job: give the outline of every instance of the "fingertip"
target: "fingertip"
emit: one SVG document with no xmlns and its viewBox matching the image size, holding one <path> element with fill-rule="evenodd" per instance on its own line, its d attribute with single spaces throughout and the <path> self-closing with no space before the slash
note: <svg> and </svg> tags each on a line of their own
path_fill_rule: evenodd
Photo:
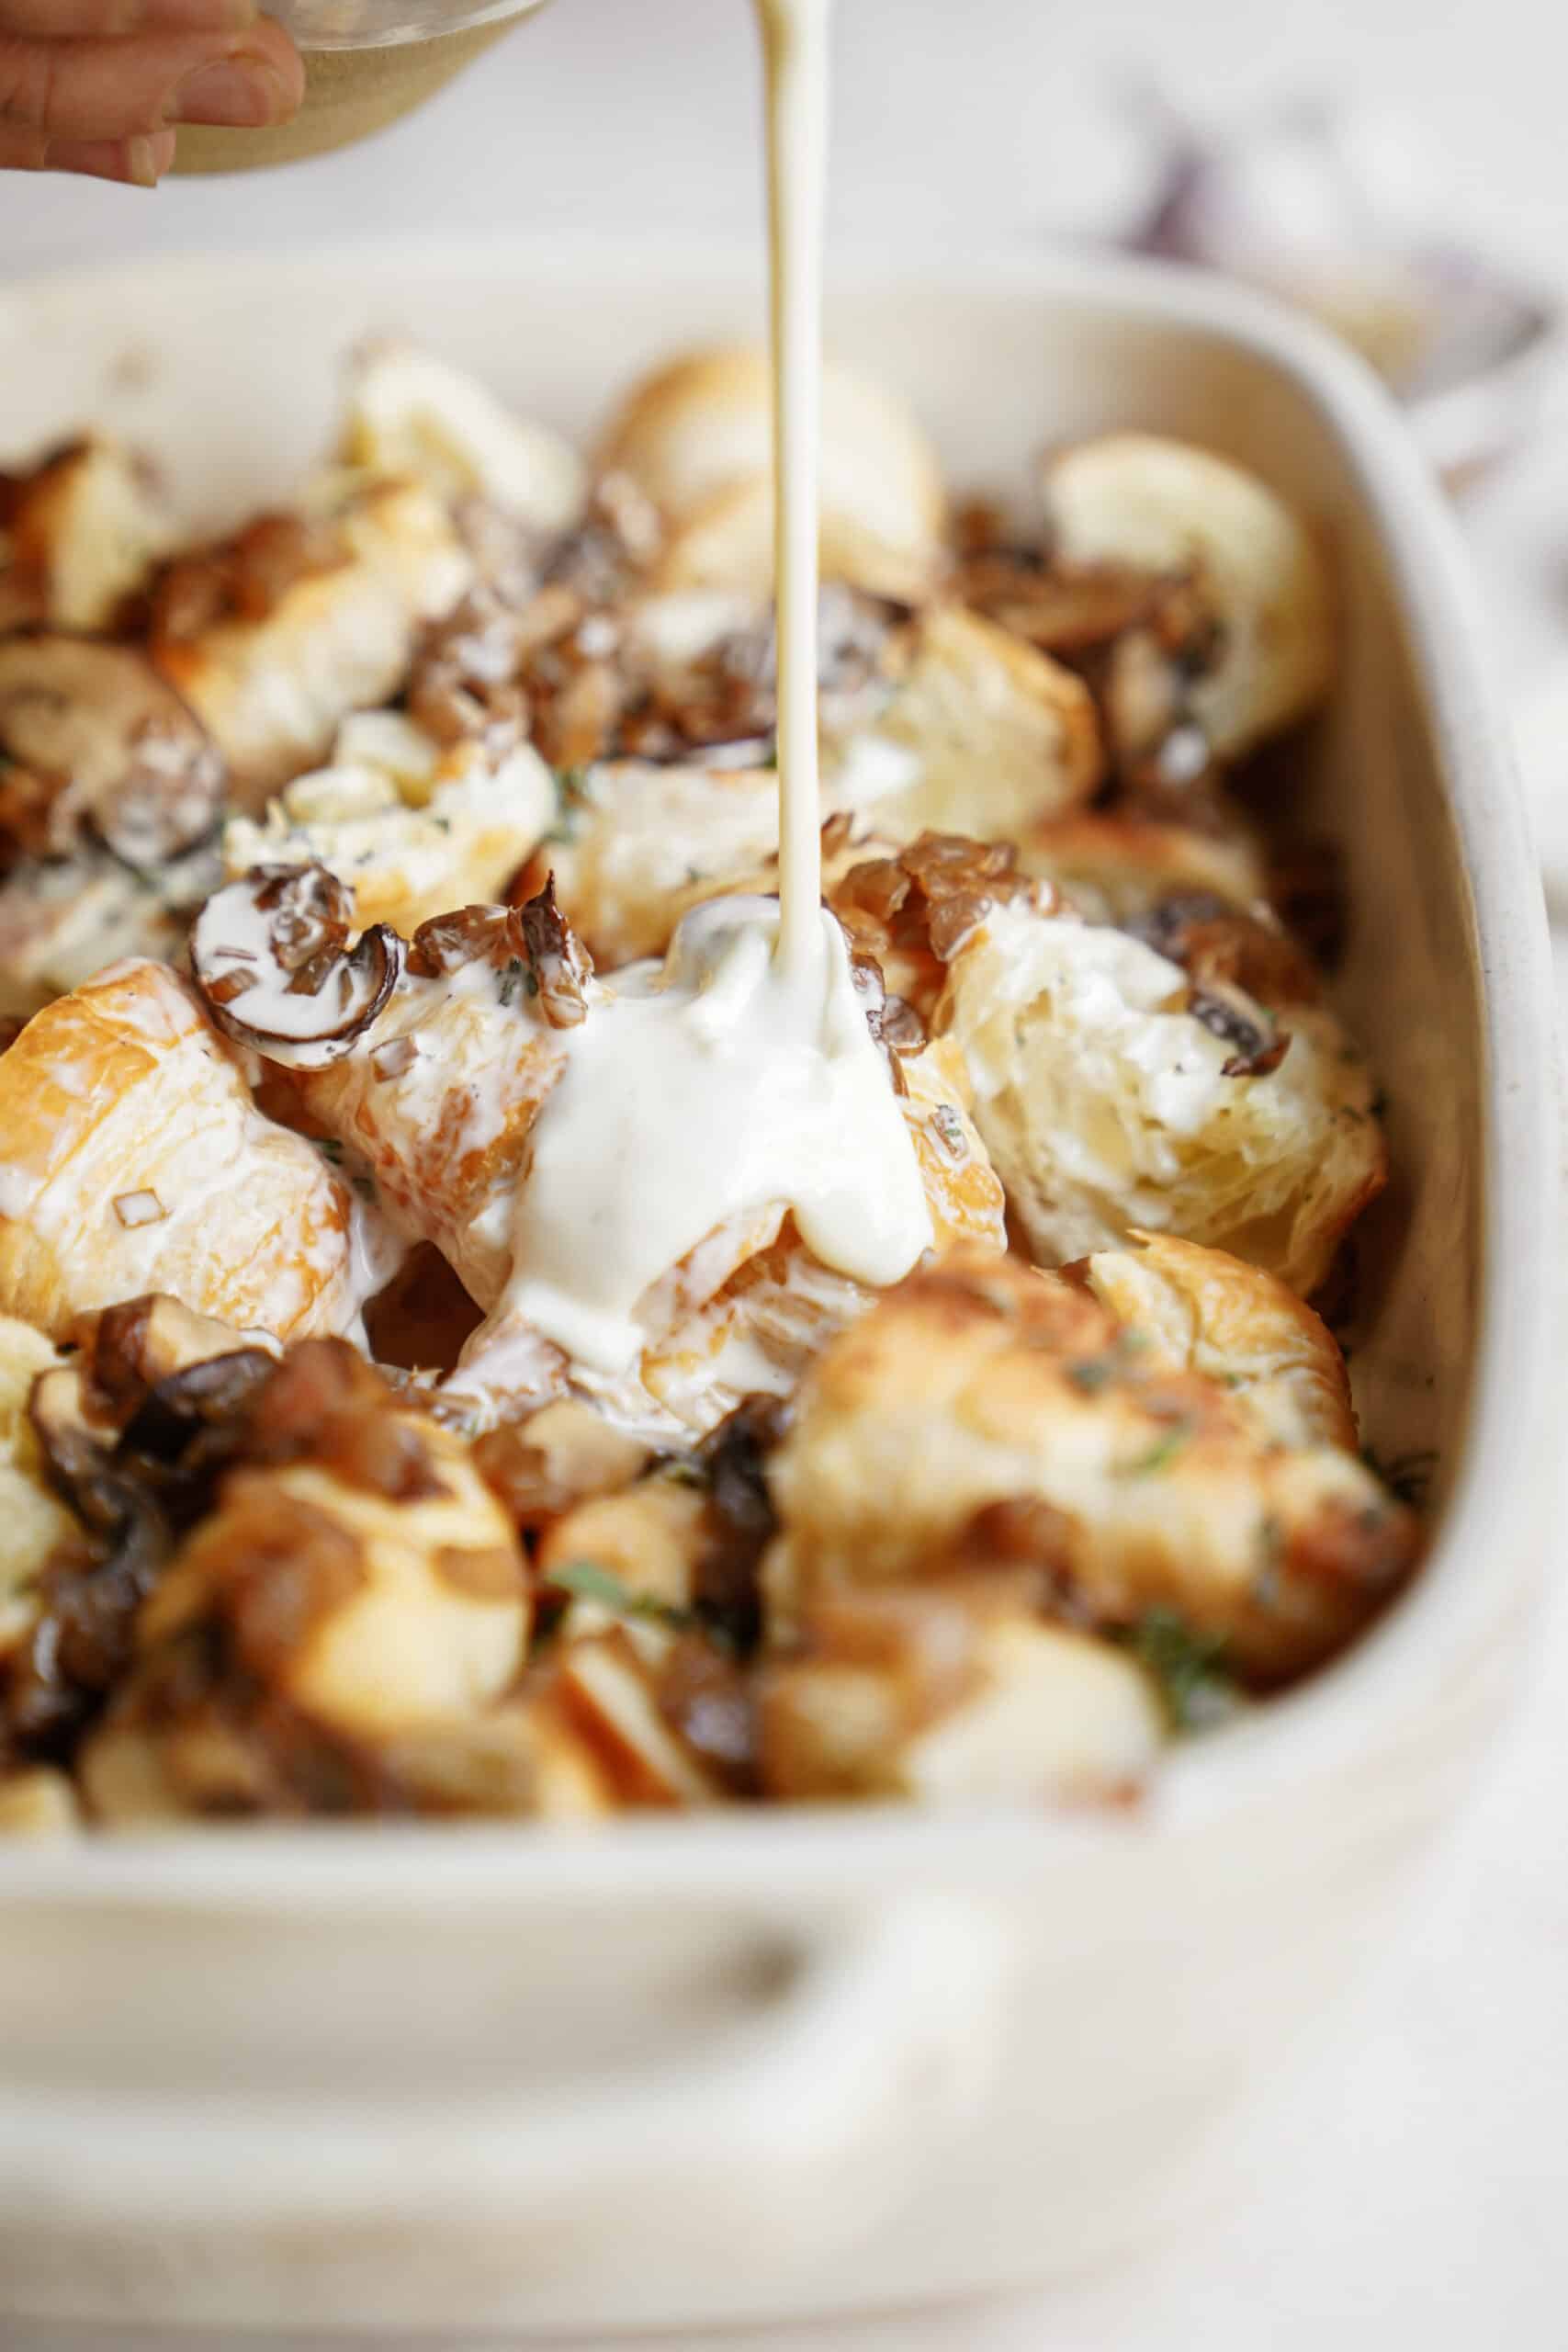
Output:
<svg viewBox="0 0 1568 2352">
<path fill-rule="evenodd" d="M 274 69 L 282 85 L 289 117 L 299 109 L 306 93 L 306 74 L 303 61 L 289 33 L 271 17 L 264 17 L 255 22 L 245 45 L 248 51 L 264 58 Z"/>
<path fill-rule="evenodd" d="M 176 145 L 175 134 L 168 130 L 130 137 L 123 143 L 122 168 L 117 175 L 112 170 L 104 175 L 120 177 L 125 184 L 149 189 L 156 187 L 174 163 Z"/>
<path fill-rule="evenodd" d="M 172 131 L 160 131 L 115 141 L 50 140 L 35 168 L 114 182 L 128 187 L 155 188 L 175 160 L 175 138 Z"/>
</svg>

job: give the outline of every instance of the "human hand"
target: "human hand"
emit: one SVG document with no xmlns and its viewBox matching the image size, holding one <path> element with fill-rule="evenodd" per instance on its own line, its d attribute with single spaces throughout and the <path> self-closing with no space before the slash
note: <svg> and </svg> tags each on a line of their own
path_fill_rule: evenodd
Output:
<svg viewBox="0 0 1568 2352">
<path fill-rule="evenodd" d="M 0 0 L 0 169 L 58 170 L 152 187 L 173 164 L 178 122 L 255 128 L 286 120 L 298 109 L 304 89 L 303 67 L 291 40 L 278 25 L 258 17 L 254 0 Z"/>
</svg>

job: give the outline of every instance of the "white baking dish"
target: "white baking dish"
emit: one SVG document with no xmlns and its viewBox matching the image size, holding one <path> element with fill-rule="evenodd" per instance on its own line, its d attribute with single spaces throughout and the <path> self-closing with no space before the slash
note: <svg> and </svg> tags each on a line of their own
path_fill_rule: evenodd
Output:
<svg viewBox="0 0 1568 2352">
<path fill-rule="evenodd" d="M 592 1838 L 486 1830 L 243 1833 L 0 1856 L 0 2311 L 124 2322 L 421 2327 L 672 2325 L 914 2300 L 1060 2270 L 1147 2232 L 1366 1958 L 1430 1832 L 1462 1795 L 1526 1620 L 1536 1533 L 1522 1517 L 1544 1380 L 1555 1211 L 1550 981 L 1539 892 L 1452 536 L 1393 409 L 1357 366 L 1298 326 L 1220 285 L 1120 266 L 1018 266 L 840 277 L 831 340 L 914 398 L 961 481 L 1016 481 L 1043 437 L 1134 421 L 1194 437 L 1248 460 L 1319 513 L 1337 542 L 1346 593 L 1344 689 L 1295 786 L 1349 849 L 1358 922 L 1343 998 L 1386 1077 L 1398 1177 L 1368 1250 L 1376 1334 L 1355 1364 L 1367 1424 L 1386 1453 L 1437 1445 L 1441 1532 L 1421 1582 L 1360 1648 L 1308 1689 L 1178 1757 L 1145 1811 L 1115 1820 L 863 1812 L 635 1821 Z M 337 352 L 367 327 L 406 324 L 555 419 L 578 424 L 658 349 L 760 317 L 750 262 L 560 247 L 177 264 L 0 290 L 0 449 L 111 412 L 164 457 L 196 514 L 217 519 L 283 487 L 327 433 Z"/>
</svg>

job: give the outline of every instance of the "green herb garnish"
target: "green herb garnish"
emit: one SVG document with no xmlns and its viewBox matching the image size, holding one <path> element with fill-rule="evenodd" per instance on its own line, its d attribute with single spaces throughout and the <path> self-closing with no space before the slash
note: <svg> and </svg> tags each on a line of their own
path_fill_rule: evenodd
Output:
<svg viewBox="0 0 1568 2352">
<path fill-rule="evenodd" d="M 578 764 L 558 769 L 554 772 L 557 798 L 557 821 L 544 839 L 567 844 L 575 839 L 582 805 L 589 793 L 591 769 Z"/>
<path fill-rule="evenodd" d="M 1190 1441 L 1194 1431 L 1190 1420 L 1181 1420 L 1175 1423 L 1144 1453 L 1122 1466 L 1122 1476 L 1141 1476 L 1157 1473 L 1176 1458 Z"/>
<path fill-rule="evenodd" d="M 1155 1681 L 1174 1729 L 1190 1731 L 1213 1724 L 1235 1712 L 1240 1702 L 1237 1689 L 1223 1665 L 1224 1645 L 1222 1638 L 1200 1634 L 1176 1611 L 1164 1605 L 1150 1608 L 1121 1638 Z"/>
<path fill-rule="evenodd" d="M 672 1630 L 687 1630 L 694 1622 L 689 1612 L 649 1595 L 631 1592 L 616 1575 L 593 1561 L 582 1560 L 569 1563 L 547 1575 L 543 1581 L 579 1599 L 593 1601 L 619 1615 L 657 1622 Z"/>
</svg>

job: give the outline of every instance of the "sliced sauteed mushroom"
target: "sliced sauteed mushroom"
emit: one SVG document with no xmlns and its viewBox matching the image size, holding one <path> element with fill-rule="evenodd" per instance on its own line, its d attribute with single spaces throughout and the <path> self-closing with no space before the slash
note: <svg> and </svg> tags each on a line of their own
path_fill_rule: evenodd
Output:
<svg viewBox="0 0 1568 2352">
<path fill-rule="evenodd" d="M 66 855 L 91 835 L 130 867 L 151 872 L 191 849 L 213 831 L 222 809 L 224 764 L 207 733 L 184 701 L 136 648 L 56 630 L 23 630 L 0 639 L 0 828 L 17 850 L 48 855 Z"/>
<path fill-rule="evenodd" d="M 384 1008 L 402 968 L 403 944 L 388 925 L 375 925 L 349 945 L 354 909 L 353 894 L 324 866 L 259 867 L 210 898 L 198 918 L 191 940 L 192 972 L 214 1019 L 228 1034 L 286 1068 L 318 1070 L 351 1050 Z"/>
</svg>

